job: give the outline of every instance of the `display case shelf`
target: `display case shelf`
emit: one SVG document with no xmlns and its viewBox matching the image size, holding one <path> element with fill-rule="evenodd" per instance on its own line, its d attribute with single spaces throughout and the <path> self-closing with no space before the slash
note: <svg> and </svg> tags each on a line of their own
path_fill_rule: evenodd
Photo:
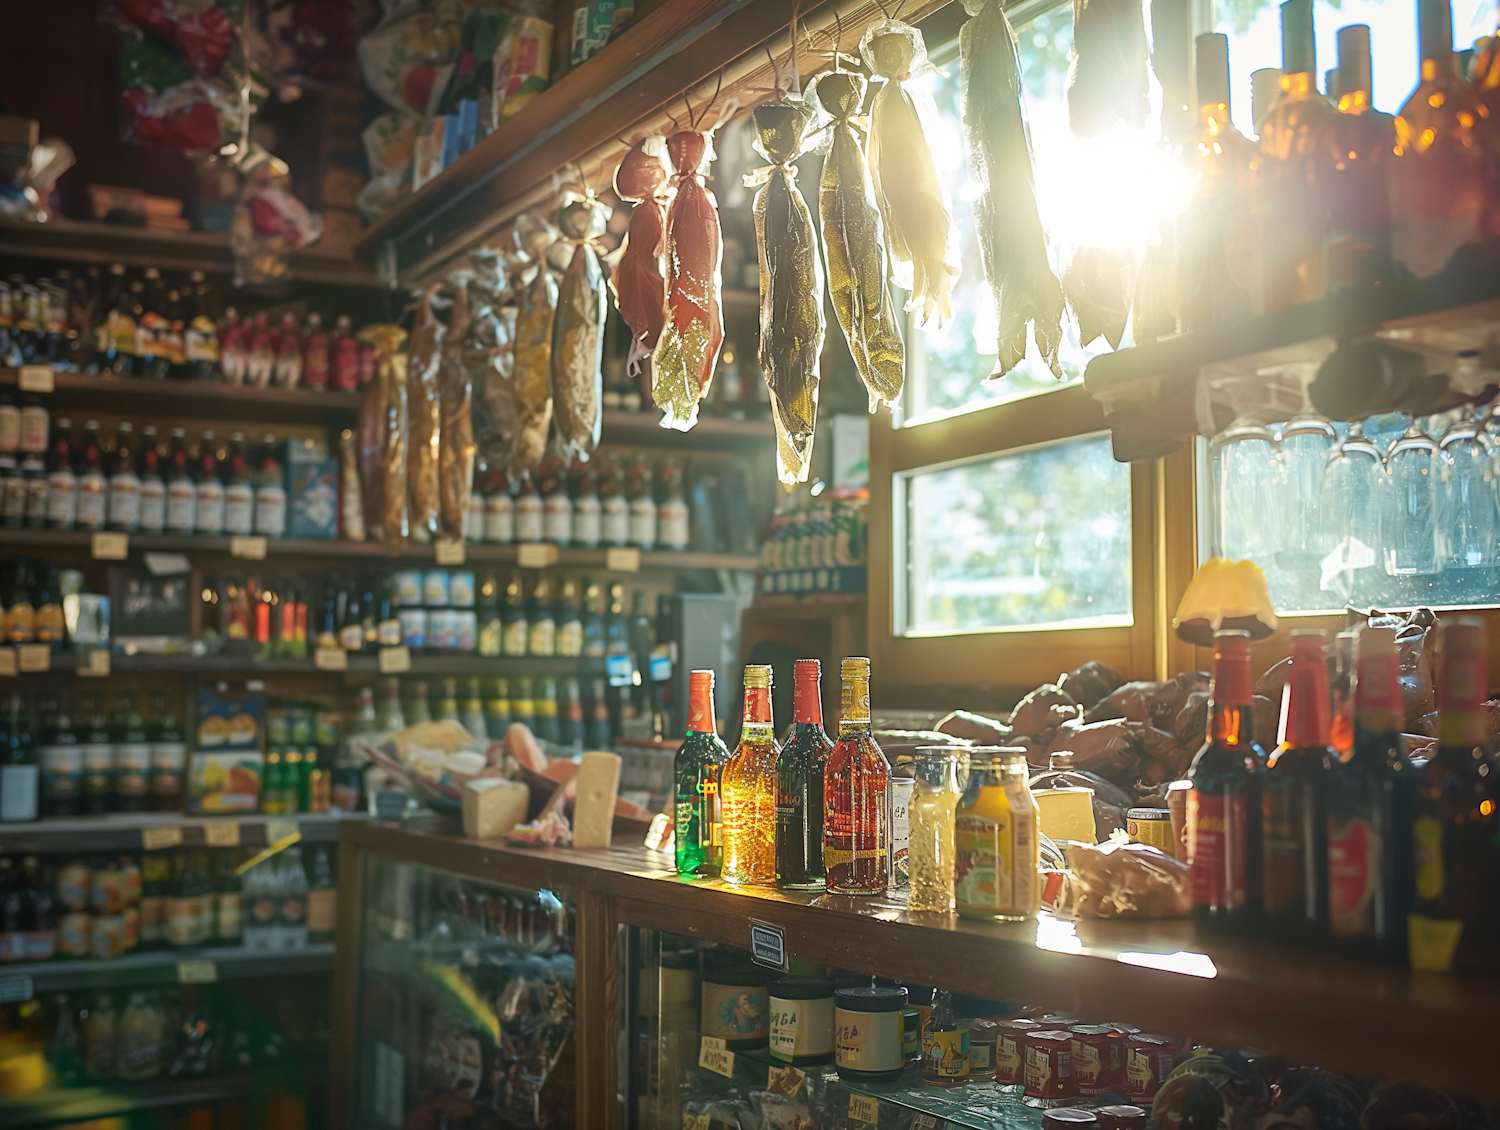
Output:
<svg viewBox="0 0 1500 1130">
<path fill-rule="evenodd" d="M 109 960 L 85 959 L 13 964 L 0 968 L 0 999 L 24 1000 L 37 993 L 105 988 L 114 989 L 168 985 L 191 979 L 219 981 L 328 972 L 333 966 L 334 944 L 320 943 L 293 949 L 271 950 L 237 947 L 168 949 L 131 953 Z M 17 978 L 29 979 L 30 994 L 21 992 L 29 986 L 16 982 Z M 185 971 L 181 966 L 184 962 L 196 963 Z M 212 962 L 213 970 L 209 970 L 202 962 Z"/>
<path fill-rule="evenodd" d="M 241 846 L 258 849 L 268 845 L 268 825 L 294 823 L 304 843 L 336 843 L 344 823 L 364 821 L 364 815 L 334 812 L 291 814 L 284 816 L 249 814 L 242 816 L 196 816 L 179 813 L 117 813 L 94 817 L 48 818 L 33 822 L 0 824 L 0 855 L 113 852 L 138 852 L 146 849 L 149 838 L 163 829 L 178 829 L 183 847 L 207 846 L 207 828 L 237 825 Z"/>
<path fill-rule="evenodd" d="M 272 1071 L 228 1072 L 199 1079 L 162 1078 L 141 1084 L 105 1084 L 53 1089 L 0 1100 L 0 1124 L 13 1130 L 30 1127 L 86 1123 L 90 1125 L 144 1111 L 181 1106 L 195 1106 L 267 1095 L 278 1089 L 299 1093 L 300 1087 L 291 1073 Z"/>
<path fill-rule="evenodd" d="M 197 674 L 205 677 L 289 674 L 311 675 L 316 674 L 373 676 L 380 673 L 379 658 L 376 654 L 348 654 L 346 669 L 319 668 L 313 659 L 273 659 L 259 662 L 245 656 L 220 655 L 200 656 L 185 653 L 168 655 L 111 655 L 109 675 L 156 674 Z M 431 654 L 412 653 L 409 670 L 400 673 L 414 677 L 431 676 L 472 676 L 487 677 L 512 675 L 561 677 L 576 674 L 586 665 L 582 657 L 484 657 L 471 652 L 448 652 Z M 23 673 L 16 677 L 41 677 L 61 673 L 75 673 L 79 668 L 77 653 L 61 652 L 52 655 L 48 672 Z"/>
</svg>

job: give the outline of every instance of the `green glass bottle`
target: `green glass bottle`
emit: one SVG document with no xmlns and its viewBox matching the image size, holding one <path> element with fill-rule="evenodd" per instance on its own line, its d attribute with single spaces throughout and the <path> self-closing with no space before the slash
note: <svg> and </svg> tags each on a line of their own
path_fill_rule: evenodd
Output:
<svg viewBox="0 0 1500 1130">
<path fill-rule="evenodd" d="M 710 670 L 694 670 L 689 674 L 688 732 L 674 759 L 675 803 L 675 860 L 678 873 L 709 878 L 718 878 L 722 867 L 723 841 L 719 788 L 721 771 L 730 754 L 717 733 L 713 695 L 714 673 Z"/>
</svg>

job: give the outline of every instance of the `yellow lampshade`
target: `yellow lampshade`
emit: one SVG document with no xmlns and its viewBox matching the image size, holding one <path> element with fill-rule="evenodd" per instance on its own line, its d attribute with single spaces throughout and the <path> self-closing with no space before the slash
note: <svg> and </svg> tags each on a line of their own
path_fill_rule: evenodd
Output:
<svg viewBox="0 0 1500 1130">
<path fill-rule="evenodd" d="M 1263 638 L 1272 634 L 1277 627 L 1277 619 L 1271 607 L 1266 579 L 1261 569 L 1251 560 L 1228 560 L 1214 556 L 1204 562 L 1197 570 L 1184 593 L 1173 622 L 1178 637 L 1199 646 L 1212 646 L 1214 632 L 1222 628 L 1247 630 L 1253 638 Z"/>
</svg>

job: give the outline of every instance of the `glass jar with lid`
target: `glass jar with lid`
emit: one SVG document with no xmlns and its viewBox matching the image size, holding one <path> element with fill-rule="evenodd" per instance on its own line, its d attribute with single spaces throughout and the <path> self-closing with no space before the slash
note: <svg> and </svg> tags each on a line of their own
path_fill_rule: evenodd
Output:
<svg viewBox="0 0 1500 1130">
<path fill-rule="evenodd" d="M 915 752 L 913 789 L 908 808 L 909 838 L 909 885 L 908 910 L 950 913 L 955 906 L 955 824 L 957 807 L 966 790 L 969 776 L 968 750 L 947 746 L 919 746 Z"/>
<path fill-rule="evenodd" d="M 960 915 L 1020 922 L 1034 916 L 1040 904 L 1039 809 L 1029 787 L 1029 773 L 1024 749 L 1001 747 L 976 747 L 969 751 L 969 780 L 955 818 L 955 905 Z"/>
</svg>

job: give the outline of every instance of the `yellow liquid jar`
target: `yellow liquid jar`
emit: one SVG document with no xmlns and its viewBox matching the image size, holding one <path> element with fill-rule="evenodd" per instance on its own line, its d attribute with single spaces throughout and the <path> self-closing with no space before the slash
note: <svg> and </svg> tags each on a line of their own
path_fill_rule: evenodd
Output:
<svg viewBox="0 0 1500 1130">
<path fill-rule="evenodd" d="M 970 750 L 970 778 L 955 819 L 955 906 L 960 915 L 1020 922 L 1034 916 L 1040 904 L 1039 810 L 1029 788 L 1029 773 L 1023 750 L 984 746 Z"/>
</svg>

